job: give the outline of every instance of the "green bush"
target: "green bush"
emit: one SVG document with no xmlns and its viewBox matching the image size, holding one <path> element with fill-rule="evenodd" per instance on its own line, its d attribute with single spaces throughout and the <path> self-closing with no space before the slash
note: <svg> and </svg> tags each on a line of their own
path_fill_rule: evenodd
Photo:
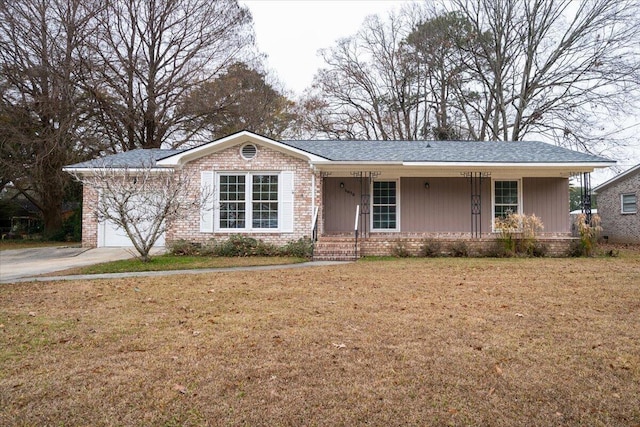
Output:
<svg viewBox="0 0 640 427">
<path fill-rule="evenodd" d="M 169 244 L 169 252 L 174 255 L 207 256 L 232 257 L 265 256 L 263 257 L 276 256 L 288 256 L 306 258 L 310 258 L 312 254 L 313 242 L 307 237 L 292 241 L 281 247 L 253 238 L 240 235 L 231 235 L 228 239 L 220 241 L 213 239 L 207 242 L 203 243 L 190 242 L 186 240 L 178 240 Z"/>
<path fill-rule="evenodd" d="M 280 248 L 280 254 L 283 256 L 288 256 L 304 258 L 311 258 L 313 249 L 313 242 L 309 237 L 304 237 L 295 241 L 291 241 L 287 243 L 287 244 Z"/>
<path fill-rule="evenodd" d="M 258 244 L 258 240 L 257 239 L 240 235 L 231 235 L 228 239 L 216 244 L 214 248 L 214 255 L 226 257 L 245 256 L 250 256 L 255 255 Z"/>
<path fill-rule="evenodd" d="M 55 241 L 78 242 L 82 240 L 82 209 L 77 207 L 73 212 L 63 223 L 61 229 L 49 237 L 49 239 Z"/>
</svg>

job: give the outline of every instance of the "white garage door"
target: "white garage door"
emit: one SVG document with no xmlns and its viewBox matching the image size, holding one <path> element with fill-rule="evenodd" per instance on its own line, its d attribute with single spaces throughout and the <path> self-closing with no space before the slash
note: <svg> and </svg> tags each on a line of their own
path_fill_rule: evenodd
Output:
<svg viewBox="0 0 640 427">
<path fill-rule="evenodd" d="M 133 245 L 125 231 L 109 221 L 106 221 L 100 224 L 98 232 L 99 232 L 98 247 L 132 247 Z M 154 247 L 165 247 L 165 236 L 163 233 L 155 243 Z"/>
</svg>

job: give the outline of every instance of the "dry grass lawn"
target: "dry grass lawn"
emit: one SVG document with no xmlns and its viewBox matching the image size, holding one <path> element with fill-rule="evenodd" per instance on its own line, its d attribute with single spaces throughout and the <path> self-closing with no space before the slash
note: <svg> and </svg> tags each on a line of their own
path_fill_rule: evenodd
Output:
<svg viewBox="0 0 640 427">
<path fill-rule="evenodd" d="M 0 425 L 90 425 L 94 426 L 151 425 L 351 426 L 356 425 L 540 425 L 640 426 L 640 251 L 617 258 L 581 259 L 408 259 L 300 269 L 132 279 L 0 285 Z"/>
</svg>

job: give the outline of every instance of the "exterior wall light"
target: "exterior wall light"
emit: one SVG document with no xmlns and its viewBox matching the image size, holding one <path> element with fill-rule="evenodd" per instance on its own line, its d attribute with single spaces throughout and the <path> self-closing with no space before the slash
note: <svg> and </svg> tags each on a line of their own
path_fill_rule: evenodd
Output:
<svg viewBox="0 0 640 427">
<path fill-rule="evenodd" d="M 429 190 L 430 186 L 429 182 L 425 182 L 424 187 L 426 190 Z"/>
</svg>

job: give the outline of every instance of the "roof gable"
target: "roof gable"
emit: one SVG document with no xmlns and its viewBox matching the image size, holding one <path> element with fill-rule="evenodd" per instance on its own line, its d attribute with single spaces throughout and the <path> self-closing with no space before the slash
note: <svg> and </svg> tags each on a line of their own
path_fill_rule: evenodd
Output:
<svg viewBox="0 0 640 427">
<path fill-rule="evenodd" d="M 637 173 L 640 173 L 640 164 L 639 164 L 619 174 L 605 182 L 594 188 L 594 192 L 598 192 L 613 184 L 614 184 L 628 178 Z"/>
<path fill-rule="evenodd" d="M 265 146 L 292 156 L 311 161 L 316 161 L 329 160 L 325 158 L 298 148 L 248 131 L 242 131 L 223 138 L 189 149 L 185 150 L 162 159 L 157 162 L 157 166 L 180 166 L 191 161 L 236 145 L 251 143 L 253 144 Z"/>
</svg>

